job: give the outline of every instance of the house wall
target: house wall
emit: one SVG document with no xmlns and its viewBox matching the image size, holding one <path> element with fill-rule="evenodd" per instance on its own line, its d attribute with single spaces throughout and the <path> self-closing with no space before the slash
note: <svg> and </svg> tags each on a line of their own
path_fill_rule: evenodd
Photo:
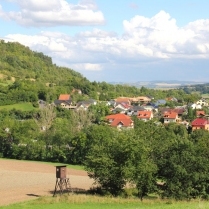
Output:
<svg viewBox="0 0 209 209">
<path fill-rule="evenodd" d="M 169 118 L 164 118 L 164 123 L 176 122 L 176 117 L 175 119 L 171 118 L 173 119 Z"/>
</svg>

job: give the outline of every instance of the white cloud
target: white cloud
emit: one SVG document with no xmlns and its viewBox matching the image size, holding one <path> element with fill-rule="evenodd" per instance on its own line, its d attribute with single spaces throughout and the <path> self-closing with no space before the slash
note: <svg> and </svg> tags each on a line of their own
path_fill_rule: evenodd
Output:
<svg viewBox="0 0 209 209">
<path fill-rule="evenodd" d="M 29 27 L 49 27 L 65 25 L 65 26 L 80 25 L 99 25 L 104 24 L 105 20 L 102 12 L 98 10 L 96 6 L 93 1 L 82 1 L 76 5 L 70 4 L 65 0 L 20 0 L 22 1 L 16 0 L 9 0 L 16 3 L 20 7 L 20 11 L 0 12 L 0 15 L 5 17 L 10 20 L 14 21 L 21 25 Z"/>
<path fill-rule="evenodd" d="M 85 65 L 84 65 L 86 70 L 93 71 L 100 71 L 102 68 L 103 67 L 99 64 L 86 63 Z"/>
<path fill-rule="evenodd" d="M 84 71 L 100 71 L 102 70 L 102 66 L 101 64 L 87 63 L 83 63 L 81 64 L 72 64 L 72 68 L 76 70 L 81 72 Z"/>
<path fill-rule="evenodd" d="M 206 37 L 209 30 L 209 20 L 198 20 L 194 22 L 190 23 L 185 27 L 181 28 L 178 27 L 175 19 L 171 18 L 169 14 L 163 11 L 161 11 L 151 18 L 147 18 L 142 16 L 137 16 L 133 17 L 130 21 L 124 20 L 123 24 L 125 32 L 124 36 L 127 42 L 135 42 L 135 45 L 138 49 L 138 51 L 147 56 L 151 55 L 155 56 L 159 55 L 163 58 L 182 57 L 188 57 L 192 55 L 198 56 L 199 53 L 204 53 L 205 57 L 209 57 L 209 49 L 207 48 L 209 41 Z M 153 53 L 145 54 L 149 51 Z M 206 47 L 201 46 L 197 46 L 200 44 Z"/>
<path fill-rule="evenodd" d="M 74 36 L 70 36 L 66 34 L 57 32 L 44 31 L 39 34 L 28 36 L 29 35 L 11 34 L 5 37 L 5 39 L 17 41 L 32 48 L 33 50 L 40 51 L 52 57 L 54 62 L 74 69 L 80 72 L 87 71 L 96 71 L 100 72 L 117 65 L 136 66 L 141 66 L 149 61 L 151 61 L 156 64 L 156 61 L 166 61 L 174 59 L 188 60 L 191 59 L 209 59 L 209 41 L 208 37 L 209 25 L 209 20 L 199 20 L 190 23 L 184 27 L 178 27 L 176 21 L 167 13 L 162 11 L 151 18 L 147 18 L 142 16 L 136 16 L 129 20 L 124 20 L 123 24 L 124 28 L 124 34 L 120 37 L 114 32 L 110 32 L 94 29 L 91 31 L 84 31 Z"/>
</svg>

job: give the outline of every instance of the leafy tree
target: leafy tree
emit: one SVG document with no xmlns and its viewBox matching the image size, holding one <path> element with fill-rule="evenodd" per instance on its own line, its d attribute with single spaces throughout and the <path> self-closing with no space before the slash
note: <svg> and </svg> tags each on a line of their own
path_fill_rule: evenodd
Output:
<svg viewBox="0 0 209 209">
<path fill-rule="evenodd" d="M 149 146 L 146 145 L 148 144 L 142 140 L 144 139 L 141 139 L 133 135 L 132 136 L 128 135 L 130 136 L 128 140 L 130 150 L 129 157 L 127 163 L 127 178 L 131 183 L 135 185 L 138 191 L 138 195 L 141 200 L 149 193 L 156 191 L 156 184 L 157 180 L 156 177 L 157 171 L 157 167 L 151 157 L 151 151 Z"/>
<path fill-rule="evenodd" d="M 127 139 L 128 134 L 123 133 L 125 132 L 118 133 L 113 133 L 112 138 L 109 138 L 104 136 L 100 137 L 99 142 L 94 144 L 90 149 L 87 156 L 85 163 L 86 168 L 90 177 L 94 179 L 96 183 L 100 185 L 104 190 L 109 192 L 113 195 L 118 195 L 123 189 L 126 184 L 125 173 L 125 167 L 128 157 L 128 151 L 126 151 Z"/>
</svg>

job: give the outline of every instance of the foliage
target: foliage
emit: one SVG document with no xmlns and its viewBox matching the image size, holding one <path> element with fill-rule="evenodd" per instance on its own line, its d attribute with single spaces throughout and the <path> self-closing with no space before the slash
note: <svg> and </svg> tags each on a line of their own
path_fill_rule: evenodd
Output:
<svg viewBox="0 0 209 209">
<path fill-rule="evenodd" d="M 103 82 L 90 82 L 80 74 L 69 68 L 59 67 L 52 63 L 52 59 L 42 53 L 34 52 L 18 43 L 0 41 L 0 70 L 0 156 L 9 158 L 58 162 L 85 165 L 90 176 L 98 183 L 102 190 L 115 196 L 121 194 L 127 184 L 132 185 L 138 192 L 138 197 L 144 199 L 146 195 L 157 191 L 162 197 L 179 199 L 208 198 L 209 190 L 208 178 L 209 166 L 208 160 L 209 154 L 208 132 L 202 130 L 189 133 L 185 126 L 172 123 L 165 126 L 154 121 L 144 122 L 134 118 L 134 129 L 119 131 L 108 126 L 103 123 L 103 118 L 110 113 L 109 108 L 105 105 L 108 100 L 121 96 L 135 97 L 140 96 L 149 96 L 154 97 L 153 103 L 159 99 L 164 99 L 173 96 L 182 104 L 188 104 L 200 99 L 200 93 L 191 91 L 198 90 L 208 94 L 208 87 L 197 86 L 193 88 L 186 87 L 182 89 L 160 90 L 149 89 L 144 87 L 138 88 L 126 85 L 114 85 Z M 57 108 L 50 104 L 61 94 L 70 94 L 74 103 L 92 98 L 101 101 L 94 105 L 90 106 L 88 111 L 82 110 L 75 111 Z M 188 109 L 188 114 L 183 115 L 183 119 L 191 121 L 196 117 L 196 110 Z M 166 106 L 174 107 L 178 103 L 167 101 Z M 45 105 L 37 102 L 42 99 Z M 204 107 L 206 114 L 208 114 L 208 109 Z M 159 180 L 162 184 L 159 188 Z"/>
</svg>

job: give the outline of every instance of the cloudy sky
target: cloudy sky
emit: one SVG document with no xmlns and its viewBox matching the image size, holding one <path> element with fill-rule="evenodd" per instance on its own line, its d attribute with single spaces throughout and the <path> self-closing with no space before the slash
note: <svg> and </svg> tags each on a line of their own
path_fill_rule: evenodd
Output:
<svg viewBox="0 0 209 209">
<path fill-rule="evenodd" d="M 180 80 L 204 82 L 209 82 L 209 0 L 88 0 L 0 0 L 0 38 L 9 41 L 17 41 L 31 48 L 32 50 L 42 52 L 52 58 L 54 63 L 61 66 L 65 66 L 75 70 L 81 73 L 91 81 L 122 82 L 150 81 L 155 80 Z"/>
</svg>

